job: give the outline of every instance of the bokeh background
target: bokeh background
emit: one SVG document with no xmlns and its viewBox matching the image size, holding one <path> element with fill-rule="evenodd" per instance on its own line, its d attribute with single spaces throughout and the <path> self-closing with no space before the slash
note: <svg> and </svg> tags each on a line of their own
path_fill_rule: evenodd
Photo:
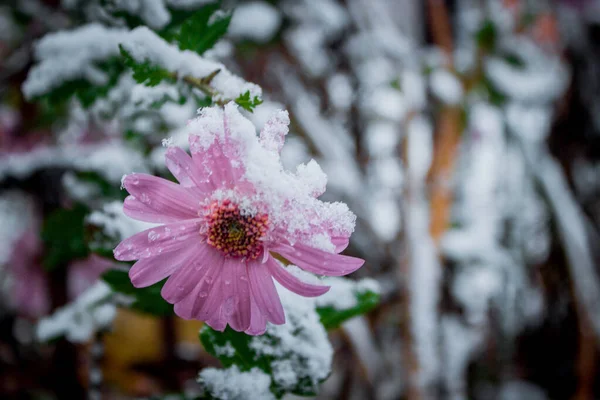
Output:
<svg viewBox="0 0 600 400">
<path fill-rule="evenodd" d="M 207 54 L 247 80 L 263 87 L 265 102 L 250 116 L 259 128 L 274 109 L 288 108 L 292 123 L 282 158 L 288 167 L 316 158 L 328 176 L 327 200 L 344 200 L 359 218 L 348 253 L 365 259 L 367 265 L 353 275 L 376 279 L 382 287 L 381 304 L 366 316 L 356 318 L 330 334 L 336 353 L 332 372 L 318 399 L 482 399 L 523 400 L 600 398 L 600 27 L 600 0 L 274 0 L 223 2 L 235 10 L 228 34 Z M 79 99 L 64 104 L 59 97 L 33 103 L 23 95 L 22 87 L 35 60 L 35 43 L 49 32 L 71 29 L 92 21 L 115 27 L 122 23 L 99 12 L 110 0 L 7 0 L 0 5 L 0 398 L 84 398 L 91 385 L 101 386 L 106 399 L 124 399 L 192 388 L 199 369 L 219 363 L 204 352 L 196 335 L 201 324 L 170 317 L 158 318 L 120 308 L 112 328 L 83 341 L 60 340 L 42 345 L 35 340 L 35 321 L 65 304 L 92 284 L 111 261 L 89 252 L 87 240 L 119 212 L 119 181 L 124 172 L 162 170 L 161 139 L 180 136 L 180 128 L 196 113 L 194 105 L 173 103 L 156 111 L 117 106 L 119 112 L 107 117 L 106 104 L 87 109 Z M 185 9 L 203 1 L 130 1 L 131 10 L 151 14 L 152 2 Z M 55 269 L 46 267 L 65 258 L 52 244 L 55 237 L 67 238 L 70 261 Z M 144 93 L 130 92 L 137 102 L 144 102 Z"/>
</svg>

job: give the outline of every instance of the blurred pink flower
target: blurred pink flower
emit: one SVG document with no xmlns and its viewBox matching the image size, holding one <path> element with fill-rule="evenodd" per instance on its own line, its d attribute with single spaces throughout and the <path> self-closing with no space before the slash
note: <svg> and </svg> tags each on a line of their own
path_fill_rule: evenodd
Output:
<svg viewBox="0 0 600 400">
<path fill-rule="evenodd" d="M 290 121 L 286 112 L 280 111 L 264 126 L 259 139 L 251 122 L 242 116 L 235 105 L 229 104 L 224 108 L 205 108 L 197 119 L 189 123 L 191 158 L 182 148 L 170 147 L 166 154 L 166 165 L 180 184 L 145 174 L 130 174 L 123 179 L 123 184 L 130 194 L 124 202 L 124 212 L 132 218 L 164 225 L 141 232 L 121 242 L 113 252 L 118 260 L 138 260 L 130 270 L 131 282 L 137 287 L 146 287 L 169 277 L 162 290 L 162 296 L 175 306 L 175 312 L 182 318 L 203 320 L 214 329 L 223 330 L 228 323 L 234 330 L 256 335 L 264 333 L 267 321 L 282 325 L 286 318 L 272 278 L 288 289 L 303 296 L 318 296 L 328 291 L 329 287 L 309 284 L 301 281 L 289 272 L 271 254 L 276 253 L 305 270 L 320 275 L 339 276 L 351 273 L 363 265 L 364 260 L 339 254 L 347 245 L 355 223 L 355 217 L 343 203 L 325 203 L 316 198 L 325 191 L 326 177 L 314 161 L 298 167 L 296 174 L 284 171 L 278 156 Z"/>
<path fill-rule="evenodd" d="M 8 266 L 12 281 L 10 293 L 14 309 L 21 315 L 32 318 L 39 318 L 48 314 L 51 309 L 52 302 L 49 285 L 48 277 L 41 264 L 43 248 L 39 234 L 39 223 L 34 223 L 32 228 L 28 229 L 15 244 Z M 92 255 L 85 259 L 75 261 L 67 266 L 67 296 L 71 301 L 96 282 L 102 273 L 114 266 L 114 262 L 96 255 Z"/>
</svg>

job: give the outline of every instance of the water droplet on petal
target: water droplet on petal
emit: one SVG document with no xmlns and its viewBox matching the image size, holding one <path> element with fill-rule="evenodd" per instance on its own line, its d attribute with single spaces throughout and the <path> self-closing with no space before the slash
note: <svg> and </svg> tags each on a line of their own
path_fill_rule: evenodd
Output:
<svg viewBox="0 0 600 400">
<path fill-rule="evenodd" d="M 179 291 L 183 291 L 184 290 L 184 286 L 180 286 L 182 285 L 178 286 L 177 288 Z"/>
<path fill-rule="evenodd" d="M 226 316 L 229 316 L 233 314 L 235 305 L 235 298 L 233 297 L 228 297 L 230 298 L 226 299 L 223 305 L 223 311 Z"/>
<path fill-rule="evenodd" d="M 211 276 L 207 276 L 205 277 L 205 281 L 207 284 L 211 284 L 213 282 L 213 278 Z"/>
<path fill-rule="evenodd" d="M 248 279 L 246 276 L 242 275 L 241 275 L 239 279 L 242 281 L 247 281 Z"/>
<path fill-rule="evenodd" d="M 208 293 L 205 291 L 201 291 L 199 294 L 200 299 L 201 298 L 203 298 L 207 297 Z"/>
<path fill-rule="evenodd" d="M 231 283 L 231 281 L 230 280 L 226 280 L 224 281 L 225 285 L 230 285 Z"/>
</svg>

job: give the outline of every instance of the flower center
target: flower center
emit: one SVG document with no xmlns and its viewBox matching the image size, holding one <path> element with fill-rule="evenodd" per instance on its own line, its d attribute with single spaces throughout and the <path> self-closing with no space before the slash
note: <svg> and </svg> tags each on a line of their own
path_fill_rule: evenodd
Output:
<svg viewBox="0 0 600 400">
<path fill-rule="evenodd" d="M 252 259 L 256 259 L 261 253 L 263 248 L 261 240 L 266 234 L 268 226 L 268 217 L 262 213 L 254 216 L 242 214 L 238 206 L 229 200 L 225 200 L 221 202 L 214 201 L 209 205 L 207 216 L 208 223 L 207 236 L 207 243 L 219 250 L 229 257 L 242 257 Z"/>
</svg>

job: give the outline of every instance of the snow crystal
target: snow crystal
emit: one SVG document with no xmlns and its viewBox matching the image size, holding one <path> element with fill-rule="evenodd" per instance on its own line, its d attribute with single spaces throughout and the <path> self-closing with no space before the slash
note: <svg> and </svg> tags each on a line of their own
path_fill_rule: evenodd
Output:
<svg viewBox="0 0 600 400">
<path fill-rule="evenodd" d="M 74 145 L 51 147 L 40 147 L 25 153 L 9 153 L 0 160 L 0 179 L 10 176 L 21 178 L 28 176 L 36 170 L 48 167 L 61 167 L 72 168 L 83 171 L 95 171 L 111 182 L 119 182 L 123 174 L 135 170 L 145 172 L 146 168 L 141 154 L 133 151 L 120 142 L 109 142 L 98 145 Z"/>
<path fill-rule="evenodd" d="M 235 355 L 236 351 L 232 344 L 228 342 L 223 346 L 216 346 L 215 344 L 214 348 L 216 356 L 220 357 L 221 356 L 232 357 Z"/>
<path fill-rule="evenodd" d="M 107 83 L 108 77 L 96 64 L 119 56 L 119 43 L 139 62 L 149 61 L 154 64 L 161 66 L 181 77 L 188 76 L 199 79 L 205 77 L 218 70 L 220 71 L 211 81 L 210 86 L 218 92 L 215 99 L 234 99 L 248 90 L 252 96 L 261 96 L 261 89 L 257 85 L 249 83 L 234 75 L 222 64 L 202 58 L 197 53 L 190 51 L 180 51 L 177 47 L 166 42 L 147 27 L 139 27 L 131 31 L 117 28 L 109 28 L 96 23 L 92 23 L 71 31 L 65 31 L 49 34 L 39 41 L 35 49 L 35 58 L 38 63 L 32 68 L 22 87 L 23 92 L 28 99 L 45 94 L 65 83 L 77 79 L 84 79 L 96 85 Z"/>
<path fill-rule="evenodd" d="M 149 61 L 170 71 L 176 73 L 179 77 L 190 76 L 198 79 L 208 76 L 216 71 L 220 71 L 212 80 L 210 85 L 218 92 L 214 100 L 227 99 L 234 99 L 249 90 L 251 97 L 262 95 L 259 86 L 249 83 L 234 75 L 223 65 L 217 62 L 202 58 L 197 53 L 187 50 L 181 51 L 177 47 L 166 42 L 155 33 L 146 27 L 138 27 L 130 32 L 122 43 L 123 47 L 129 52 L 136 61 L 141 62 Z"/>
<path fill-rule="evenodd" d="M 116 314 L 116 309 L 115 305 L 109 302 L 112 295 L 110 287 L 106 283 L 99 281 L 83 293 L 73 302 L 59 309 L 53 314 L 40 320 L 37 326 L 37 338 L 41 341 L 47 341 L 63 335 L 70 341 L 77 343 L 85 342 L 91 338 L 93 334 L 99 330 L 104 329 L 110 326 Z"/>
<path fill-rule="evenodd" d="M 275 356 L 278 360 L 271 364 L 273 381 L 285 390 L 291 390 L 302 381 L 306 381 L 316 389 L 317 385 L 329 375 L 333 356 L 333 351 L 325 330 L 315 310 L 315 305 L 311 299 L 303 298 L 277 285 L 280 298 L 286 314 L 287 324 L 279 325 L 267 324 L 267 335 L 253 337 L 250 342 L 250 348 L 260 356 Z"/>
<path fill-rule="evenodd" d="M 358 305 L 357 295 L 368 292 L 379 293 L 380 289 L 378 282 L 373 279 L 367 278 L 357 281 L 346 278 L 338 277 L 328 277 L 323 279 L 320 283 L 331 287 L 329 291 L 315 299 L 315 304 L 319 307 L 331 307 L 338 310 L 350 309 Z"/>
<path fill-rule="evenodd" d="M 231 22 L 228 31 L 228 35 L 235 38 L 249 39 L 259 43 L 266 43 L 276 34 L 281 24 L 281 16 L 276 8 L 264 1 L 250 1 L 252 2 L 242 3 L 235 8 Z"/>
<path fill-rule="evenodd" d="M 79 79 L 86 79 L 95 84 L 100 85 L 107 82 L 108 78 L 105 73 L 95 66 L 94 63 L 103 61 L 118 54 L 118 44 L 122 42 L 128 30 L 116 28 L 110 28 L 94 23 L 69 31 L 64 31 L 48 34 L 36 44 L 34 52 L 35 60 L 39 62 L 30 70 L 29 74 L 22 87 L 23 94 L 30 99 L 45 94 L 70 80 Z"/>
<path fill-rule="evenodd" d="M 260 142 L 265 149 L 280 152 L 283 146 L 285 138 L 289 131 L 288 127 L 290 123 L 289 115 L 287 111 L 277 110 L 271 116 L 264 125 L 264 126 L 260 133 Z"/>
<path fill-rule="evenodd" d="M 275 397 L 270 390 L 271 378 L 265 373 L 258 368 L 254 368 L 249 371 L 245 372 L 240 371 L 236 364 L 226 369 L 206 368 L 200 372 L 198 380 L 206 391 L 214 398 L 224 400 L 244 400 L 248 399 L 267 400 L 275 400 Z"/>
</svg>

